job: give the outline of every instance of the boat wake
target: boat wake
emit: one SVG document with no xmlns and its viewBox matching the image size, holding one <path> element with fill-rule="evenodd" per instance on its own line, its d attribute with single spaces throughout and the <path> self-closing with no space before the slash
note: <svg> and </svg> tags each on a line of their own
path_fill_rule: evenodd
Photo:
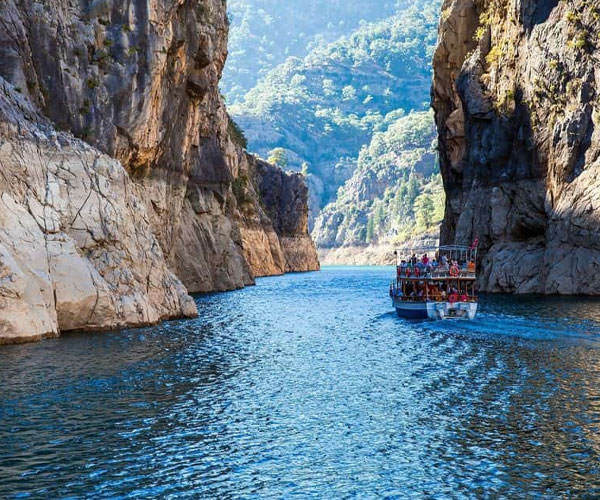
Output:
<svg viewBox="0 0 600 500">
<path fill-rule="evenodd" d="M 420 322 L 423 329 L 443 333 L 465 334 L 486 337 L 513 339 L 521 339 L 531 341 L 563 341 L 591 343 L 595 346 L 600 346 L 600 324 L 596 322 L 590 322 L 574 324 L 569 321 L 560 321 L 537 318 L 527 318 L 516 316 L 481 313 L 476 319 L 469 321 L 439 321 L 435 322 L 427 321 Z"/>
</svg>

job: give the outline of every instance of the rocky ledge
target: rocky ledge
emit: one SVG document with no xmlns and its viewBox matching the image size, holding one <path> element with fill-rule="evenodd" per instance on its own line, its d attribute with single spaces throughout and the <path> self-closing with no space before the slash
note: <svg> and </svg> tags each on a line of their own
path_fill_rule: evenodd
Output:
<svg viewBox="0 0 600 500">
<path fill-rule="evenodd" d="M 439 136 L 441 166 L 447 197 L 445 218 L 441 233 L 442 243 L 468 244 L 478 236 L 482 253 L 480 285 L 482 290 L 493 292 L 564 294 L 600 294 L 600 63 L 598 57 L 600 25 L 600 8 L 595 2 L 554 0 L 518 0 L 511 2 L 488 0 L 446 0 L 443 6 L 439 42 L 434 58 L 434 77 L 432 96 Z"/>
<path fill-rule="evenodd" d="M 245 153 L 241 136 L 229 119 L 217 86 L 225 60 L 228 27 L 224 2 L 217 0 L 195 2 L 156 0 L 124 6 L 110 0 L 75 3 L 65 0 L 46 2 L 8 0 L 0 4 L 0 144 L 0 342 L 20 342 L 54 336 L 66 330 L 95 330 L 152 324 L 167 318 L 194 316 L 197 308 L 188 293 L 234 289 L 253 283 L 256 276 L 319 269 L 315 248 L 307 232 L 307 192 L 302 175 L 285 173 Z"/>
</svg>

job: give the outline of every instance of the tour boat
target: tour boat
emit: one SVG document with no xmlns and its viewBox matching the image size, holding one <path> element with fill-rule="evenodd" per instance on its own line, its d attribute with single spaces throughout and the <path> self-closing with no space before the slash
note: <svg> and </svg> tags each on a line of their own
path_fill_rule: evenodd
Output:
<svg viewBox="0 0 600 500">
<path fill-rule="evenodd" d="M 476 285 L 477 240 L 471 247 L 463 246 L 431 246 L 396 250 L 396 278 L 390 285 L 390 297 L 398 315 L 406 318 L 439 320 L 448 319 L 474 319 L 477 312 L 478 302 Z"/>
</svg>

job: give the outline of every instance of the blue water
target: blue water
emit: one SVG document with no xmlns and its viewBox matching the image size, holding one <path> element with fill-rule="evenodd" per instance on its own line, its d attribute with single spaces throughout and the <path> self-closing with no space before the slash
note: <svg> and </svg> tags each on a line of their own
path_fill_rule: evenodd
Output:
<svg viewBox="0 0 600 500">
<path fill-rule="evenodd" d="M 298 274 L 259 280 L 258 286 L 235 292 L 197 297 L 200 318 L 146 329 L 104 334 L 70 334 L 54 340 L 0 348 L 0 498 L 276 498 L 481 497 L 544 498 L 600 495 L 600 301 L 589 299 L 482 297 L 480 317 L 474 322 L 439 323 L 408 321 L 394 316 L 387 297 L 387 283 L 393 271 L 383 268 L 327 268 L 320 273 Z"/>
</svg>

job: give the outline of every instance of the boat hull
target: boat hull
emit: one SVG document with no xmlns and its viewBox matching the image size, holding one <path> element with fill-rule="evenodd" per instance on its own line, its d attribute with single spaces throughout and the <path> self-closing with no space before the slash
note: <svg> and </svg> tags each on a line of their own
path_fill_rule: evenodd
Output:
<svg viewBox="0 0 600 500">
<path fill-rule="evenodd" d="M 477 311 L 478 302 L 440 302 L 428 301 L 418 302 L 404 301 L 394 298 L 393 304 L 399 317 L 414 319 L 430 319 L 434 320 L 455 319 L 474 319 Z"/>
</svg>

